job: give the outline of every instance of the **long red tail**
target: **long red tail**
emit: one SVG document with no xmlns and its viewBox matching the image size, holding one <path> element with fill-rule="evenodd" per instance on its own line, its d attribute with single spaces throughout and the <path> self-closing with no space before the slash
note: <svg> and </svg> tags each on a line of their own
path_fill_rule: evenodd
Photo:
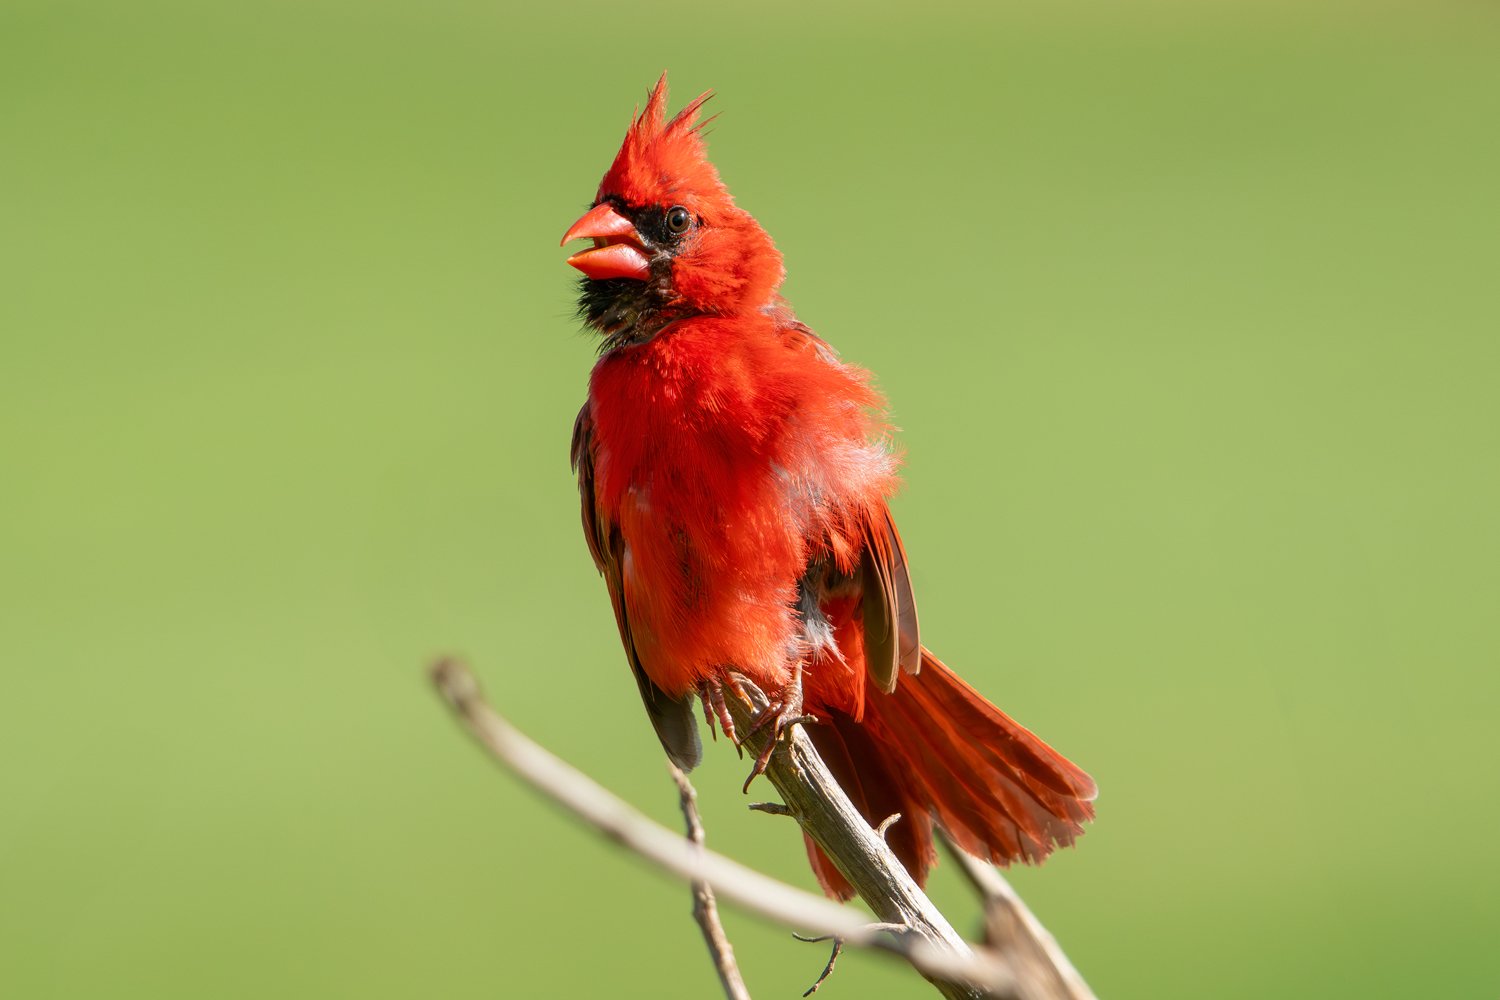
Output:
<svg viewBox="0 0 1500 1000">
<path fill-rule="evenodd" d="M 806 730 L 846 793 L 873 826 L 899 811 L 903 818 L 887 832 L 888 843 L 916 881 L 922 885 L 935 858 L 932 829 L 934 819 L 962 850 L 1002 865 L 1016 861 L 1039 863 L 1058 846 L 1070 846 L 1094 814 L 1095 784 L 1087 774 L 995 707 L 924 648 L 920 673 L 903 676 L 891 695 L 867 685 L 862 722 L 837 713 Z M 853 888 L 817 846 L 807 840 L 808 858 L 824 891 L 838 900 L 853 897 Z"/>
</svg>

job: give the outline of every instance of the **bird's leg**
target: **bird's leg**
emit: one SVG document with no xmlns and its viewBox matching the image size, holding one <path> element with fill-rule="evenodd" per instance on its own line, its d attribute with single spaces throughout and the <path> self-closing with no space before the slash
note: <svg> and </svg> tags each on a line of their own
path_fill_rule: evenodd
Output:
<svg viewBox="0 0 1500 1000">
<path fill-rule="evenodd" d="M 771 732 L 764 747 L 758 755 L 750 773 L 745 782 L 742 791 L 747 792 L 752 781 L 766 770 L 772 753 L 783 734 L 799 723 L 817 722 L 817 718 L 804 712 L 802 677 L 802 663 L 800 659 L 793 662 L 790 681 L 766 707 L 753 718 L 750 733 L 757 733 L 769 725 Z M 731 679 L 731 686 L 736 683 Z"/>
<path fill-rule="evenodd" d="M 706 679 L 700 682 L 698 691 L 706 722 L 716 740 L 716 733 L 714 724 L 717 719 L 726 736 L 739 751 L 740 744 L 734 724 L 725 701 L 722 682 L 716 679 Z"/>
</svg>

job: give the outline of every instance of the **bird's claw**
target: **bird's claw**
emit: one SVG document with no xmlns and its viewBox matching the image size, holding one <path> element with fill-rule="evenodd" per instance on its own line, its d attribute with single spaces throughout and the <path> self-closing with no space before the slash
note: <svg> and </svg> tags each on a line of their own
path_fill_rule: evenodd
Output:
<svg viewBox="0 0 1500 1000">
<path fill-rule="evenodd" d="M 751 719 L 748 734 L 755 735 L 770 727 L 771 731 L 763 749 L 758 753 L 751 771 L 743 786 L 745 793 L 756 777 L 765 773 L 777 743 L 794 725 L 819 722 L 817 717 L 804 711 L 800 663 L 793 666 L 791 679 L 775 699 Z M 743 758 L 744 752 L 743 744 L 728 707 L 725 694 L 725 687 L 746 702 L 752 701 L 735 673 L 727 673 L 723 678 L 705 679 L 698 684 L 698 692 L 706 723 L 713 738 L 717 740 L 717 730 L 721 729 Z"/>
<path fill-rule="evenodd" d="M 729 712 L 724 696 L 722 683 L 714 680 L 705 680 L 699 683 L 699 694 L 706 723 L 713 738 L 717 739 L 715 719 L 742 758 L 743 752 L 733 720 Z"/>
<path fill-rule="evenodd" d="M 751 735 L 756 734 L 769 726 L 771 731 L 742 787 L 742 792 L 747 794 L 749 786 L 755 778 L 765 773 L 772 754 L 781 738 L 797 724 L 816 723 L 818 718 L 804 712 L 801 663 L 797 663 L 793 668 L 791 680 L 782 691 L 778 698 L 755 716 L 751 723 Z"/>
</svg>

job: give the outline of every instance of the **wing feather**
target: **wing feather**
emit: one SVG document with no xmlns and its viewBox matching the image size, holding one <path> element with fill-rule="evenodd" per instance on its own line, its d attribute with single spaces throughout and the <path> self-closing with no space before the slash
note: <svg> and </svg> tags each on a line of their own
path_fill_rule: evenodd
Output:
<svg viewBox="0 0 1500 1000">
<path fill-rule="evenodd" d="M 621 638 L 646 711 L 666 753 L 673 762 L 685 770 L 691 770 L 701 762 L 702 748 L 690 694 L 673 699 L 652 681 L 643 667 L 633 639 L 625 601 L 622 571 L 624 543 L 617 524 L 600 512 L 595 488 L 592 422 L 589 406 L 585 405 L 580 412 L 574 426 L 571 450 L 572 463 L 578 478 L 584 535 L 595 564 L 606 581 Z"/>
<path fill-rule="evenodd" d="M 895 689 L 899 672 L 918 673 L 921 665 L 921 651 L 917 612 L 903 545 L 888 509 L 882 504 L 865 523 L 865 543 L 861 558 L 862 610 L 867 668 L 878 687 L 887 694 Z"/>
</svg>

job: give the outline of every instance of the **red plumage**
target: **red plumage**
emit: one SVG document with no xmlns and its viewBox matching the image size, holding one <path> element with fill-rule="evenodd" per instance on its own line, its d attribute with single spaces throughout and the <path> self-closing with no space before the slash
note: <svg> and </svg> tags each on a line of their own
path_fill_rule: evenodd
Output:
<svg viewBox="0 0 1500 1000">
<path fill-rule="evenodd" d="M 881 398 L 866 371 L 841 361 L 775 294 L 784 271 L 771 238 L 731 198 L 706 156 L 696 118 L 703 96 L 668 122 L 664 76 L 629 130 L 590 210 L 564 238 L 592 237 L 596 245 L 569 260 L 584 273 L 580 312 L 606 338 L 574 436 L 586 538 L 610 591 L 621 635 L 649 714 L 669 755 L 690 768 L 701 754 L 690 699 L 711 696 L 734 670 L 791 706 L 801 684 L 802 705 L 819 720 L 807 730 L 851 798 L 872 823 L 902 812 L 888 838 L 919 883 L 932 863 L 933 819 L 964 849 L 997 862 L 1040 861 L 1056 846 L 1070 844 L 1092 814 L 1093 783 L 1086 774 L 1003 714 L 921 647 L 905 554 L 886 505 L 899 482 Z M 837 870 L 809 843 L 813 869 L 829 894 L 846 899 L 852 891 Z"/>
</svg>

